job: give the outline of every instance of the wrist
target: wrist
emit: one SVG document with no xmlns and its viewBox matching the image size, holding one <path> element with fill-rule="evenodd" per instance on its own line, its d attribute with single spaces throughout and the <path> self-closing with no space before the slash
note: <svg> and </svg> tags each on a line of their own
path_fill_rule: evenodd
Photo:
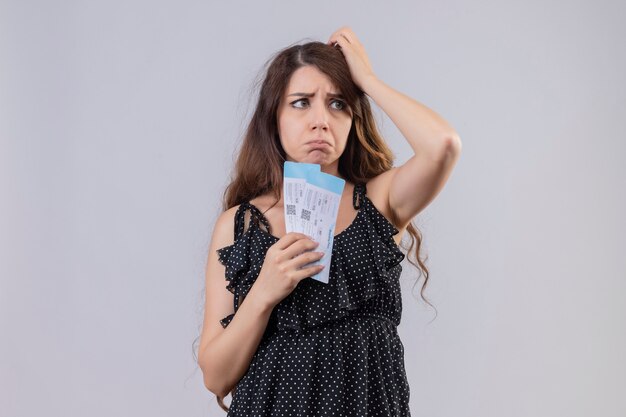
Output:
<svg viewBox="0 0 626 417">
<path fill-rule="evenodd" d="M 364 78 L 362 82 L 362 89 L 365 93 L 366 94 L 371 97 L 372 93 L 373 90 L 377 90 L 375 89 L 382 84 L 382 82 L 376 75 L 372 73 Z"/>
<path fill-rule="evenodd" d="M 267 301 L 258 293 L 254 291 L 255 287 L 253 285 L 245 298 L 249 301 L 250 307 L 254 309 L 256 313 L 260 315 L 267 314 L 269 315 L 272 311 L 274 307 L 274 305 Z"/>
</svg>

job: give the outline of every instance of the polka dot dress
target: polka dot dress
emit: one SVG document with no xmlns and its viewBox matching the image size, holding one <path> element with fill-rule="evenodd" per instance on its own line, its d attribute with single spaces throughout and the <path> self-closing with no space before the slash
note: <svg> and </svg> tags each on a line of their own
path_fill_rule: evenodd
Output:
<svg viewBox="0 0 626 417">
<path fill-rule="evenodd" d="M 233 395 L 228 416 L 264 417 L 269 416 L 340 416 L 344 417 L 383 416 L 409 416 L 409 387 L 404 364 L 404 348 L 396 330 L 401 318 L 402 304 L 399 278 L 402 269 L 400 264 L 405 256 L 392 238 L 399 231 L 379 212 L 366 195 L 365 183 L 354 186 L 353 207 L 359 211 L 353 222 L 334 238 L 329 284 L 325 284 L 310 278 L 303 279 L 292 293 L 275 306 L 262 339 L 246 373 L 239 382 Z M 269 223 L 255 205 L 245 202 L 240 205 L 235 218 L 235 243 L 218 250 L 219 259 L 226 269 L 227 289 L 234 294 L 234 313 L 220 320 L 226 328 L 239 308 L 239 299 L 247 294 L 260 272 L 266 252 L 279 238 L 271 234 Z M 244 232 L 244 217 L 246 209 L 251 211 L 250 227 Z"/>
</svg>

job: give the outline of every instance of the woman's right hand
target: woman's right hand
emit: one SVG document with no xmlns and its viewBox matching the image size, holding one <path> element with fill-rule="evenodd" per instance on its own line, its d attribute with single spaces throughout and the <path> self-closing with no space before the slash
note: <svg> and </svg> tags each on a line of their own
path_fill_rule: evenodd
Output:
<svg viewBox="0 0 626 417">
<path fill-rule="evenodd" d="M 323 252 L 312 252 L 319 244 L 303 233 L 291 232 L 283 236 L 274 244 L 268 248 L 260 273 L 247 296 L 252 296 L 265 305 L 272 308 L 292 292 L 301 280 L 316 274 L 323 269 L 324 265 L 314 265 L 305 267 L 303 266 L 323 258 Z"/>
</svg>

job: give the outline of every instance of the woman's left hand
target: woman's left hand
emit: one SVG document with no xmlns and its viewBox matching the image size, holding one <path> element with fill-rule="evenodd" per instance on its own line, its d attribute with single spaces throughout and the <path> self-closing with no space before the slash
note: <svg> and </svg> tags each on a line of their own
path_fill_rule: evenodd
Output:
<svg viewBox="0 0 626 417">
<path fill-rule="evenodd" d="M 368 80 L 376 77 L 374 73 L 364 48 L 354 33 L 349 27 L 346 26 L 339 29 L 332 34 L 327 43 L 330 45 L 339 46 L 348 64 L 354 82 L 365 92 L 365 86 Z"/>
</svg>

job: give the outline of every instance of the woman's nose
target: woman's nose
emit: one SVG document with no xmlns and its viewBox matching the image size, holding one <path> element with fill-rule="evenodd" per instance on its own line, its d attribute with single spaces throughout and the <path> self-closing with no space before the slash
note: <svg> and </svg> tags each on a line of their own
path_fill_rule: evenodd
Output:
<svg viewBox="0 0 626 417">
<path fill-rule="evenodd" d="M 328 111 L 323 103 L 315 103 L 311 108 L 311 120 L 312 128 L 320 127 L 324 129 L 328 127 L 328 117 L 329 119 Z"/>
</svg>

